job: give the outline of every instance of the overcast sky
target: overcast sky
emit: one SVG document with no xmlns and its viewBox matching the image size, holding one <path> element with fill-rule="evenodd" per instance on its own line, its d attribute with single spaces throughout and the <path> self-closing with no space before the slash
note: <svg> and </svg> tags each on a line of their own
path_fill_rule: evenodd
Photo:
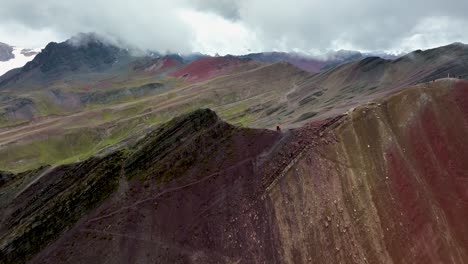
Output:
<svg viewBox="0 0 468 264">
<path fill-rule="evenodd" d="M 167 0 L 78 0 L 0 0 L 0 41 L 14 45 L 31 48 L 44 47 L 49 41 L 62 41 L 79 32 L 94 32 L 133 46 L 145 49 L 185 53 L 198 51 L 203 53 L 236 54 L 264 51 L 299 51 L 318 54 L 331 50 L 344 49 L 364 51 L 376 51 L 399 52 L 429 48 L 456 42 L 468 42 L 468 0 L 286 0 Z"/>
</svg>

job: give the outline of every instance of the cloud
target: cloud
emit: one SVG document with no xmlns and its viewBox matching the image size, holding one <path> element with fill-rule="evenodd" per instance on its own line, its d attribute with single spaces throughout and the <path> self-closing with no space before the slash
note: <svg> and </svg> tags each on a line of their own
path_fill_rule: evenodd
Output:
<svg viewBox="0 0 468 264">
<path fill-rule="evenodd" d="M 202 53 L 211 54 L 245 54 L 254 51 L 262 51 L 262 45 L 257 40 L 255 36 L 255 32 L 250 31 L 248 28 L 238 21 L 227 20 L 215 13 L 195 11 L 185 11 L 183 14 L 183 20 L 190 24 L 191 29 L 194 34 L 194 38 L 190 42 L 194 50 Z"/>
<path fill-rule="evenodd" d="M 0 42 L 4 42 L 16 46 L 26 48 L 39 48 L 44 47 L 46 43 L 53 41 L 60 41 L 64 39 L 59 37 L 58 37 L 56 32 L 48 28 L 36 29 L 31 28 L 17 23 L 10 23 L 0 22 Z"/>
<path fill-rule="evenodd" d="M 244 0 L 195 0 L 191 2 L 194 8 L 198 11 L 205 12 L 205 11 L 212 12 L 229 20 L 236 20 L 240 19 L 239 6 L 246 1 Z"/>
<path fill-rule="evenodd" d="M 461 42 L 459 41 L 467 42 L 466 30 L 464 29 L 468 28 L 468 20 L 444 16 L 440 16 L 438 17 L 429 17 L 421 20 L 409 33 L 407 37 L 401 39 L 400 43 L 394 46 L 401 48 L 399 49 L 409 51 L 407 50 L 425 49 L 437 46 L 445 45 L 449 42 Z"/>
<path fill-rule="evenodd" d="M 55 40 L 59 39 L 63 40 L 79 32 L 95 32 L 140 48 L 161 51 L 186 52 L 197 51 L 227 53 L 244 53 L 250 51 L 274 50 L 287 51 L 303 51 L 313 53 L 324 53 L 329 50 L 338 49 L 351 49 L 363 51 L 407 51 L 418 48 L 428 48 L 457 41 L 468 42 L 468 36 L 463 31 L 468 25 L 468 0 L 414 0 L 410 1 L 404 0 L 292 0 L 288 1 L 272 0 L 138 0 L 134 1 L 118 0 L 95 0 L 67 1 L 45 0 L 40 1 L 26 0 L 0 0 L 0 41 L 7 42 L 11 34 L 13 41 L 37 43 L 42 41 L 43 37 L 32 37 L 42 34 Z M 19 32 L 16 36 L 10 32 Z"/>
<path fill-rule="evenodd" d="M 178 17 L 182 7 L 186 6 L 186 2 L 181 0 L 162 1 L 142 0 L 129 2 L 125 0 L 91 0 L 69 1 L 43 0 L 39 1 L 31 0 L 1 0 L 0 23 L 17 24 L 35 31 L 48 30 L 55 33 L 57 39 L 65 39 L 79 32 L 93 32 L 113 38 L 122 40 L 143 49 L 149 48 L 161 51 L 173 51 L 188 52 L 192 50 L 188 40 L 192 38 L 189 26 Z"/>
<path fill-rule="evenodd" d="M 297 48 L 303 50 L 314 49 L 341 48 L 345 47 L 367 51 L 400 49 L 403 44 L 403 40 L 407 40 L 416 34 L 422 34 L 426 36 L 443 34 L 446 42 L 461 40 L 468 41 L 467 36 L 456 34 L 445 34 L 441 28 L 433 27 L 428 32 L 419 26 L 425 21 L 440 21 L 440 17 L 445 17 L 446 28 L 451 32 L 460 32 L 460 21 L 468 22 L 468 14 L 461 10 L 468 10 L 468 1 L 460 0 L 441 1 L 429 0 L 396 0 L 392 1 L 380 0 L 331 0 L 327 1 L 307 0 L 286 1 L 272 0 L 255 0 L 246 2 L 238 6 L 241 20 L 250 28 L 254 28 L 261 40 L 265 44 L 267 49 L 278 48 Z"/>
</svg>

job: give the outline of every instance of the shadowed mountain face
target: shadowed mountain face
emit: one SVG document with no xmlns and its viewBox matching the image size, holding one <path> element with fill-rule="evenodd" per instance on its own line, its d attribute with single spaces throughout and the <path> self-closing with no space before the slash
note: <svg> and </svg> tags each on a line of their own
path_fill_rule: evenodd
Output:
<svg viewBox="0 0 468 264">
<path fill-rule="evenodd" d="M 202 192 L 204 183 L 224 181 L 228 189 L 232 182 L 238 181 L 235 176 L 237 171 L 251 166 L 260 153 L 279 139 L 279 133 L 263 130 L 241 129 L 224 123 L 211 110 L 199 110 L 188 115 L 177 118 L 150 133 L 126 152 L 121 152 L 99 159 L 93 158 L 78 164 L 63 166 L 53 169 L 41 169 L 13 176 L 6 177 L 6 182 L 2 186 L 2 215 L 6 216 L 2 223 L 2 251 L 1 259 L 7 263 L 16 263 L 34 254 L 76 221 L 88 213 L 89 209 L 105 199 L 114 190 L 117 197 L 109 199 L 109 215 L 103 218 L 121 217 L 125 210 L 119 211 L 118 207 L 152 200 L 153 195 L 159 196 L 192 186 Z M 196 198 L 190 194 L 183 201 L 191 201 L 194 210 L 205 203 L 208 196 Z M 193 217 L 200 212 L 181 212 L 179 220 L 168 220 L 173 223 L 183 221 L 183 214 Z M 168 235 L 172 232 L 182 232 L 177 226 L 169 227 L 162 231 Z M 178 253 L 172 252 L 160 261 L 177 259 Z M 188 209 L 191 205 L 178 199 L 173 201 Z M 258 181 L 247 172 L 244 172 L 247 181 Z M 225 172 L 232 174 L 231 179 L 222 179 Z M 100 192 L 91 200 L 87 200 L 92 192 Z M 166 220 L 161 219 L 160 225 L 165 226 Z M 102 222 L 97 218 L 91 222 Z M 116 261 L 126 261 L 125 257 Z M 133 246 L 129 245 L 130 255 Z M 193 195 L 199 195 L 198 191 Z"/>
<path fill-rule="evenodd" d="M 14 70 L 14 73 L 10 72 L 1 78 L 0 86 L 7 86 L 24 85 L 31 83 L 39 82 L 50 79 L 56 79 L 68 73 L 80 71 L 81 72 L 101 71 L 110 67 L 121 57 L 128 56 L 127 52 L 119 48 L 102 42 L 98 40 L 91 40 L 85 43 L 75 44 L 69 41 L 61 43 L 50 43 L 30 62 L 20 69 Z"/>
</svg>

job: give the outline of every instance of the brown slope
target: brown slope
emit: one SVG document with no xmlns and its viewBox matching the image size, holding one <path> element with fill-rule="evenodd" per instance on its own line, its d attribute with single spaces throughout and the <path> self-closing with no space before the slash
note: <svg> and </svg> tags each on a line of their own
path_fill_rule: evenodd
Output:
<svg viewBox="0 0 468 264">
<path fill-rule="evenodd" d="M 37 258 L 33 263 L 74 262 L 85 261 L 95 263 L 109 261 L 115 263 L 153 262 L 168 263 L 185 263 L 193 261 L 205 263 L 215 263 L 224 262 L 243 254 L 244 250 L 234 243 L 232 237 L 236 235 L 243 236 L 249 244 L 255 245 L 255 238 L 249 237 L 251 232 L 268 235 L 269 231 L 252 225 L 241 234 L 234 233 L 238 226 L 235 219 L 241 210 L 246 210 L 251 194 L 260 183 L 257 177 L 255 161 L 260 153 L 268 149 L 280 136 L 275 132 L 240 129 L 216 123 L 209 127 L 208 135 L 200 137 L 180 139 L 185 143 L 177 149 L 189 157 L 194 154 L 208 155 L 207 159 L 202 157 L 193 166 L 180 159 L 178 164 L 168 163 L 174 167 L 161 170 L 173 175 L 170 169 L 180 169 L 184 164 L 188 166 L 185 170 L 179 171 L 178 180 L 156 185 L 158 170 L 154 168 L 136 169 L 139 171 L 156 171 L 149 174 L 149 178 L 142 184 L 140 176 L 128 183 L 123 192 L 107 202 L 49 249 Z M 249 258 L 266 255 L 271 259 L 274 252 L 271 248 L 251 251 Z M 133 173 L 136 168 L 132 164 L 142 164 L 141 159 L 134 157 L 129 159 L 128 166 Z M 225 228 L 230 228 L 233 232 L 228 235 Z M 159 168 L 161 163 L 151 163 Z M 167 173 L 161 176 L 166 177 Z"/>
<path fill-rule="evenodd" d="M 280 254 L 285 263 L 304 263 L 310 261 L 322 263 L 466 263 L 468 259 L 468 246 L 466 221 L 468 209 L 468 169 L 467 165 L 468 153 L 466 148 L 468 136 L 468 81 L 441 81 L 412 88 L 382 101 L 356 108 L 337 128 L 323 138 L 321 143 L 306 151 L 285 177 L 279 180 L 269 193 L 274 213 L 274 222 L 278 224 Z"/>
<path fill-rule="evenodd" d="M 376 57 L 371 57 L 355 62 L 339 66 L 328 71 L 312 76 L 298 85 L 297 89 L 287 97 L 290 103 L 296 107 L 295 112 L 300 113 L 325 117 L 345 112 L 352 107 L 365 103 L 389 94 L 397 92 L 409 86 L 450 76 L 455 77 L 468 78 L 468 46 L 460 43 L 455 43 L 450 45 L 424 51 L 416 51 L 395 60 L 388 60 Z M 302 122 L 292 121 L 298 127 Z"/>
<path fill-rule="evenodd" d="M 83 216 L 117 189 L 120 173 L 120 164 L 122 157 L 122 153 L 118 153 L 102 158 L 91 158 L 84 162 L 60 166 L 56 168 L 43 168 L 15 175 L 0 187 L 0 196 L 2 200 L 0 207 L 1 220 L 0 225 L 0 263 L 23 263 L 59 236 L 62 231 L 70 227 Z"/>
<path fill-rule="evenodd" d="M 202 231 L 198 226 L 192 229 L 187 226 L 180 228 L 183 222 L 197 223 L 203 209 L 209 211 L 213 193 L 221 196 L 219 202 L 224 205 L 243 206 L 236 198 L 251 194 L 260 183 L 259 178 L 253 176 L 259 155 L 281 138 L 279 133 L 262 130 L 240 129 L 220 121 L 213 111 L 202 110 L 177 118 L 146 137 L 127 154 L 120 170 L 105 170 L 101 177 L 120 180 L 119 191 L 85 220 L 63 236 L 66 242 L 72 235 L 72 246 L 60 240 L 45 251 L 45 263 L 55 262 L 64 257 L 71 262 L 89 261 L 100 264 L 105 261 L 120 262 L 148 261 L 149 257 L 172 263 L 182 260 L 186 261 L 201 250 L 207 250 L 207 256 L 199 256 L 217 262 L 226 258 L 215 251 L 209 231 L 216 222 L 206 222 Z M 0 236 L 1 248 L 0 263 L 18 263 L 45 246 L 79 217 L 97 203 L 83 201 L 89 191 L 99 192 L 103 182 L 93 180 L 106 167 L 99 163 L 89 167 L 96 159 L 69 167 L 65 166 L 45 172 L 30 172 L 25 176 L 12 177 L 23 183 L 9 182 L 7 190 L 13 200 L 0 208 L 9 225 L 3 224 Z M 114 232 L 122 232 L 121 241 L 111 245 L 107 239 L 103 240 L 101 235 L 106 236 Z M 90 180 L 82 181 L 74 168 L 91 168 Z M 186 233 L 201 237 L 191 245 L 186 245 Z M 155 232 L 155 242 L 149 242 L 145 234 L 150 234 L 148 227 Z M 134 208 L 141 208 L 141 212 L 149 211 L 153 216 L 138 213 L 134 215 Z M 48 252 L 66 250 L 66 256 Z M 113 222 L 112 227 L 102 228 L 102 223 Z M 151 213 L 154 204 L 164 205 Z M 219 221 L 226 222 L 227 215 L 223 214 Z M 63 173 L 69 176 L 62 182 Z M 153 229 L 153 225 L 165 227 Z M 43 226 L 55 227 L 44 230 Z M 16 214 L 21 207 L 23 213 Z M 83 187 L 90 182 L 90 188 Z M 100 237 L 93 241 L 85 240 Z M 116 167 L 122 163 L 115 162 Z"/>
</svg>

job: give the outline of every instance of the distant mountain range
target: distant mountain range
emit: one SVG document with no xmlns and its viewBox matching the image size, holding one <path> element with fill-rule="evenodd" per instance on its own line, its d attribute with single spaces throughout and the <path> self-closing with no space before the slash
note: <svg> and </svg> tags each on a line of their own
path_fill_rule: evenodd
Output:
<svg viewBox="0 0 468 264">
<path fill-rule="evenodd" d="M 278 124 L 289 127 L 299 127 L 312 120 L 331 117 L 367 102 L 401 90 L 406 87 L 450 76 L 464 79 L 468 79 L 468 45 L 457 43 L 424 51 L 418 50 L 397 58 L 387 59 L 351 51 L 341 51 L 329 53 L 321 60 L 300 54 L 275 52 L 250 54 L 241 56 L 208 56 L 201 54 L 182 55 L 176 54 L 163 55 L 153 52 L 144 53 L 118 47 L 93 36 L 72 39 L 61 43 L 49 43 L 39 54 L 2 44 L 3 64 L 19 59 L 18 54 L 31 60 L 22 67 L 11 70 L 0 77 L 0 130 L 23 126 L 35 132 L 27 133 L 35 136 L 33 141 L 21 140 L 24 134 L 20 133 L 0 139 L 0 145 L 10 146 L 0 150 L 0 168 L 30 168 L 39 164 L 52 163 L 78 156 L 107 151 L 107 147 L 98 145 L 108 140 L 127 141 L 130 134 L 144 131 L 151 126 L 193 109 L 204 107 L 212 108 L 224 119 L 234 124 L 260 128 L 271 128 Z M 30 145 L 56 134 L 63 135 L 65 131 L 71 135 L 80 136 L 87 135 L 87 142 L 74 147 L 55 157 L 40 155 L 30 159 L 23 155 L 29 151 Z M 38 130 L 32 127 L 50 120 L 70 124 L 57 127 L 48 125 Z M 94 127 L 83 132 L 89 120 L 94 120 Z M 105 135 L 103 141 L 94 142 L 102 137 L 101 132 Z M 53 144 L 47 144 L 46 148 L 55 148 Z M 57 140 L 62 143 L 63 137 L 58 136 Z M 92 150 L 91 146 L 101 146 Z M 123 117 L 127 122 L 121 123 Z"/>
<path fill-rule="evenodd" d="M 209 107 L 217 111 L 220 116 L 230 122 L 253 127 L 273 127 L 277 124 L 290 127 L 297 127 L 314 119 L 332 116 L 374 99 L 400 90 L 408 86 L 449 76 L 468 78 L 468 49 L 466 45 L 458 43 L 424 51 L 415 51 L 395 59 L 385 59 L 348 51 L 329 53 L 326 60 L 319 60 L 293 53 L 260 53 L 241 56 L 208 56 L 200 54 L 189 55 L 144 53 L 123 49 L 94 37 L 74 39 L 61 43 L 50 43 L 45 48 L 23 67 L 12 70 L 0 77 L 0 128 L 33 124 L 40 120 L 47 120 L 62 116 L 73 119 L 73 128 L 66 129 L 68 134 L 78 132 L 88 119 L 80 119 L 90 114 L 89 110 L 96 109 L 93 113 L 109 113 L 108 122 L 97 121 L 96 129 L 91 134 L 110 128 L 101 126 L 116 122 L 124 116 L 134 121 L 120 124 L 124 133 L 118 135 L 119 140 L 138 127 L 141 132 L 149 127 L 144 122 L 159 123 L 179 114 L 198 107 Z M 43 164 L 48 156 L 29 159 L 23 165 Z M 10 150 L 3 161 L 4 166 L 18 159 Z M 16 135 L 2 143 L 9 144 L 18 140 Z M 55 133 L 47 129 L 39 130 L 48 135 Z M 128 127 L 133 122 L 138 122 L 138 126 Z M 10 167 L 18 167 L 16 163 L 11 163 Z M 128 115 L 135 110 L 138 115 Z M 70 158 L 70 153 L 60 157 Z M 88 147 L 94 144 L 81 144 Z M 93 152 L 104 150 L 100 148 Z"/>
<path fill-rule="evenodd" d="M 62 43 L 49 43 L 42 51 L 38 50 L 22 49 L 10 46 L 6 44 L 0 43 L 0 76 L 10 70 L 21 67 L 30 61 L 32 62 L 21 70 L 17 70 L 2 79 L 9 79 L 20 72 L 30 72 L 37 68 L 49 78 L 59 77 L 67 72 L 102 71 L 117 63 L 128 63 L 133 60 L 147 58 L 157 58 L 166 56 L 175 58 L 176 56 L 181 63 L 188 63 L 196 59 L 210 56 L 198 53 L 183 55 L 172 54 L 166 55 L 160 54 L 156 52 L 133 52 L 102 40 L 97 34 L 80 34 Z M 268 63 L 272 63 L 284 61 L 292 64 L 303 70 L 310 72 L 321 72 L 341 64 L 361 59 L 365 57 L 373 56 L 373 54 L 361 54 L 361 52 L 340 50 L 335 52 L 329 52 L 320 57 L 315 57 L 301 53 L 271 52 L 255 53 L 233 57 L 252 59 L 259 62 Z M 38 53 L 42 53 L 33 61 L 31 61 Z M 386 59 L 392 57 L 392 55 L 386 55 Z"/>
<path fill-rule="evenodd" d="M 317 58 L 299 53 L 272 52 L 256 53 L 240 56 L 244 58 L 250 58 L 262 62 L 269 63 L 273 63 L 282 61 L 290 63 L 294 65 L 303 70 L 310 72 L 318 72 L 326 70 L 338 65 L 349 62 L 357 60 L 364 58 L 364 57 L 360 52 L 340 50 L 336 52 L 330 52 L 322 57 L 324 58 Z"/>
<path fill-rule="evenodd" d="M 297 112 L 307 102 L 315 102 L 314 107 L 326 108 L 326 104 L 318 104 L 322 99 L 333 100 L 327 96 L 317 97 L 313 95 L 320 88 L 325 95 L 333 95 L 338 102 L 348 102 L 355 92 L 396 89 L 406 86 L 447 76 L 466 76 L 467 50 L 466 45 L 458 43 L 425 51 L 416 51 L 395 59 L 385 59 L 353 51 L 344 51 L 330 52 L 320 59 L 297 53 L 267 52 L 236 56 L 209 56 L 201 54 L 180 55 L 176 54 L 163 55 L 153 52 L 137 52 L 119 47 L 111 43 L 103 41 L 96 34 L 82 34 L 61 43 L 50 43 L 39 53 L 2 44 L 2 64 L 30 60 L 22 67 L 11 70 L 0 77 L 0 100 L 3 110 L 0 114 L 0 119 L 14 123 L 27 120 L 54 112 L 80 111 L 92 103 L 110 103 L 134 97 L 143 97 L 164 91 L 182 83 L 194 83 L 210 80 L 220 76 L 243 75 L 252 70 L 279 63 L 288 63 L 281 66 L 277 65 L 271 67 L 293 69 L 297 75 L 304 76 L 294 82 L 294 90 L 288 94 L 288 99 L 300 100 L 298 104 L 293 110 Z M 152 90 L 148 87 L 159 87 Z"/>
</svg>

